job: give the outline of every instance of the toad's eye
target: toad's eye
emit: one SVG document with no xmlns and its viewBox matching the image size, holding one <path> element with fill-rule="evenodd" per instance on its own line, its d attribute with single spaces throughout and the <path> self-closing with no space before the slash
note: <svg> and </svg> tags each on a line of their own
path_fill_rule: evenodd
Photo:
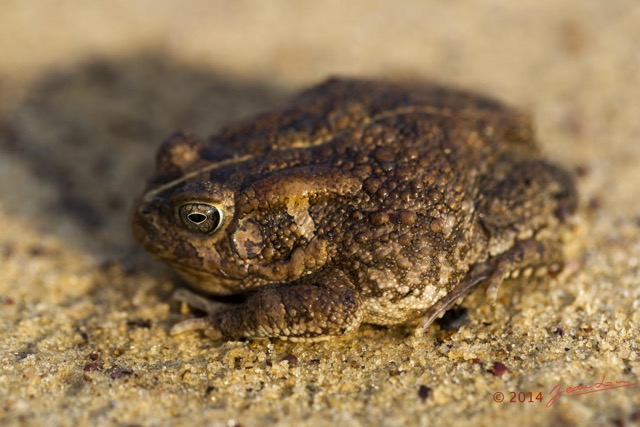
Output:
<svg viewBox="0 0 640 427">
<path fill-rule="evenodd" d="M 193 232 L 205 234 L 211 233 L 219 229 L 222 224 L 224 215 L 221 209 L 212 205 L 201 203 L 188 203 L 180 206 L 178 210 L 179 216 L 182 223 L 186 228 Z"/>
</svg>

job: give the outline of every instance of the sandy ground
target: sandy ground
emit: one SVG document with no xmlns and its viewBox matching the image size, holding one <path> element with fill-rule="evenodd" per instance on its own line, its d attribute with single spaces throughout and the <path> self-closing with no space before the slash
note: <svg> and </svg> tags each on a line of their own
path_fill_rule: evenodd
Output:
<svg viewBox="0 0 640 427">
<path fill-rule="evenodd" d="M 638 333 L 640 324 L 640 119 L 640 4 L 631 0 L 349 1 L 119 1 L 101 2 L 4 0 L 0 20 L 0 425 L 211 425 L 215 426 L 334 425 L 640 425 L 640 385 L 573 396 L 565 393 L 548 406 L 554 387 L 589 387 L 571 394 L 640 382 Z M 191 128 L 205 135 L 236 119 L 280 103 L 298 89 L 335 74 L 393 78 L 420 78 L 482 91 L 528 109 L 535 115 L 540 141 L 549 156 L 578 173 L 582 204 L 567 246 L 567 266 L 559 276 L 537 281 L 515 280 L 502 287 L 497 307 L 487 305 L 482 290 L 465 300 L 461 324 L 450 330 L 434 325 L 422 339 L 413 338 L 407 330 L 366 326 L 347 338 L 318 344 L 275 342 L 213 342 L 197 332 L 171 337 L 168 328 L 185 316 L 169 296 L 179 281 L 137 248 L 128 232 L 126 213 L 150 172 L 156 146 L 176 128 Z"/>
</svg>

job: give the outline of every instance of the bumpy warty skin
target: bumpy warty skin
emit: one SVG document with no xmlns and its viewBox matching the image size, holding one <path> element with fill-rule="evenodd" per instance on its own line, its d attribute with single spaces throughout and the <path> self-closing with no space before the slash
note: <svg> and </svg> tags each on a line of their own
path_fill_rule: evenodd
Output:
<svg viewBox="0 0 640 427">
<path fill-rule="evenodd" d="M 437 86 L 405 86 L 362 80 L 332 79 L 298 95 L 288 106 L 233 125 L 206 141 L 188 132 L 178 132 L 165 142 L 158 153 L 156 173 L 132 214 L 133 235 L 148 252 L 174 267 L 196 288 L 212 294 L 244 294 L 248 299 L 242 304 L 212 309 L 207 324 L 225 337 L 276 337 L 294 339 L 326 339 L 355 329 L 362 322 L 389 325 L 416 321 L 439 301 L 448 307 L 456 292 L 486 279 L 498 284 L 510 271 L 561 264 L 558 230 L 576 207 L 574 181 L 564 169 L 544 161 L 536 144 L 529 116 L 491 99 Z"/>
</svg>

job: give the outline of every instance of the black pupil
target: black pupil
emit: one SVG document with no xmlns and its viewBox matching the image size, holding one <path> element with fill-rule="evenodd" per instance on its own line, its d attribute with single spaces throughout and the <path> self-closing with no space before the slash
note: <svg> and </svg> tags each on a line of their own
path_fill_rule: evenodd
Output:
<svg viewBox="0 0 640 427">
<path fill-rule="evenodd" d="M 192 213 L 188 215 L 188 219 L 193 222 L 197 224 L 199 224 L 205 221 L 206 220 L 206 216 L 204 214 L 198 213 Z"/>
</svg>

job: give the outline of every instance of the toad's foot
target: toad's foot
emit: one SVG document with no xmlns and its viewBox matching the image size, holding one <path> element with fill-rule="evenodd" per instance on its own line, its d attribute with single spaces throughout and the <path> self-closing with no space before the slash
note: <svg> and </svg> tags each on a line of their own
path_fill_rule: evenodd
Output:
<svg viewBox="0 0 640 427">
<path fill-rule="evenodd" d="M 233 304 L 224 303 L 210 300 L 202 296 L 183 288 L 180 288 L 174 292 L 173 297 L 176 300 L 187 304 L 210 315 L 214 314 L 229 308 Z"/>
<path fill-rule="evenodd" d="M 211 320 L 211 316 L 217 313 L 228 309 L 232 305 L 220 302 L 212 301 L 202 296 L 183 288 L 175 291 L 173 295 L 174 299 L 187 304 L 199 310 L 206 312 L 209 316 L 200 318 L 196 318 L 185 320 L 173 326 L 170 331 L 170 335 L 175 335 L 190 331 L 203 330 L 207 335 L 213 339 L 222 338 L 222 334 L 216 330 L 215 325 Z"/>
<path fill-rule="evenodd" d="M 482 263 L 474 267 L 461 282 L 456 285 L 448 294 L 439 300 L 427 310 L 423 317 L 421 322 L 414 332 L 416 336 L 421 336 L 424 332 L 433 322 L 437 318 L 442 316 L 449 309 L 472 291 L 478 284 L 492 276 L 492 266 L 488 263 Z"/>
<path fill-rule="evenodd" d="M 222 337 L 222 333 L 216 329 L 215 324 L 212 322 L 210 317 L 203 317 L 201 318 L 196 318 L 185 320 L 176 324 L 171 328 L 170 333 L 172 335 L 176 335 L 191 331 L 204 331 L 206 335 L 213 339 L 218 339 Z"/>
</svg>

